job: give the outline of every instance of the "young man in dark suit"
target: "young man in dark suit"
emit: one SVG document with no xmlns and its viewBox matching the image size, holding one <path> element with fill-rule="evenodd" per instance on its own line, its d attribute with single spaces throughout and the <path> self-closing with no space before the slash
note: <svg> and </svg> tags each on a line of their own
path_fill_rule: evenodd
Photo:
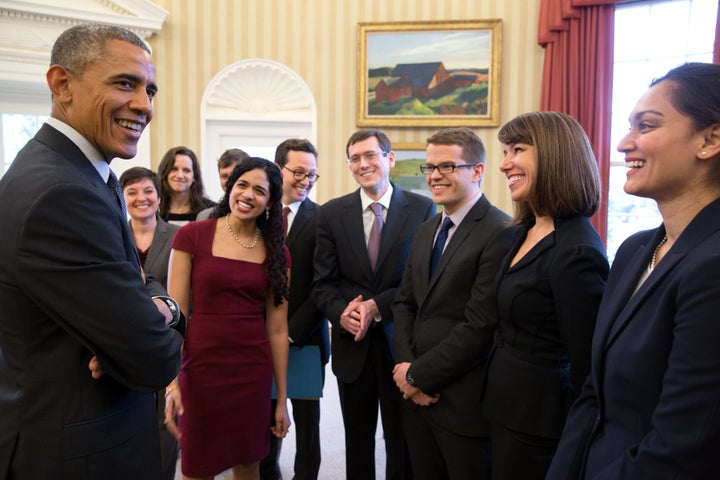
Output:
<svg viewBox="0 0 720 480">
<path fill-rule="evenodd" d="M 181 335 L 169 327 L 171 309 L 177 312 L 177 304 L 168 297 L 152 299 L 149 291 L 163 293 L 159 285 L 144 283 L 117 179 L 108 166 L 114 157 L 129 158 L 135 156 L 139 137 L 153 115 L 152 99 L 157 91 L 154 65 L 146 44 L 129 30 L 103 25 L 80 25 L 62 33 L 53 47 L 47 79 L 52 96 L 51 118 L 20 152 L 0 183 L 0 222 L 4 231 L 0 244 L 0 478 L 45 479 L 132 479 L 155 480 L 160 477 L 160 458 L 155 393 L 176 377 L 180 363 Z"/>
<path fill-rule="evenodd" d="M 485 171 L 485 147 L 475 133 L 468 128 L 447 128 L 428 138 L 426 162 L 420 167 L 435 202 L 443 207 L 442 215 L 423 223 L 415 236 L 403 278 L 392 306 L 395 324 L 394 345 L 397 363 L 394 369 L 394 379 L 405 399 L 404 426 L 415 479 L 490 479 L 489 427 L 483 417 L 480 399 L 485 364 L 496 322 L 491 293 L 494 279 L 503 258 L 511 246 L 514 229 L 508 227 L 510 217 L 492 205 L 482 193 L 480 185 Z"/>
<path fill-rule="evenodd" d="M 318 220 L 313 298 L 332 324 L 332 367 L 337 379 L 345 430 L 346 470 L 348 480 L 366 480 L 375 478 L 375 435 L 379 402 L 384 433 L 388 479 L 411 478 L 405 442 L 402 432 L 402 398 L 392 379 L 393 358 L 391 350 L 393 318 L 390 306 L 401 279 L 412 239 L 419 225 L 435 214 L 435 207 L 429 198 L 401 190 L 389 181 L 389 172 L 396 162 L 388 136 L 377 130 L 362 130 L 353 134 L 347 142 L 346 151 L 350 171 L 360 188 L 355 192 L 327 202 L 320 208 Z"/>
<path fill-rule="evenodd" d="M 286 219 L 286 245 L 290 251 L 292 260 L 290 291 L 288 306 L 288 333 L 290 338 L 291 362 L 293 353 L 305 347 L 318 348 L 320 353 L 316 367 L 319 376 L 324 379 L 324 369 L 329 357 L 330 350 L 327 320 L 311 297 L 311 287 L 314 274 L 313 261 L 316 233 L 316 210 L 320 207 L 308 197 L 318 178 L 317 169 L 317 150 L 307 139 L 287 139 L 276 148 L 275 161 L 283 176 L 283 214 Z M 319 422 L 320 418 L 320 398 L 291 398 L 296 435 L 296 452 L 294 464 L 294 480 L 317 480 L 321 458 Z M 276 480 L 281 478 L 278 460 L 282 439 L 270 435 L 270 453 L 260 463 L 260 475 L 263 480 Z M 275 411 L 274 405 L 270 412 Z"/>
</svg>

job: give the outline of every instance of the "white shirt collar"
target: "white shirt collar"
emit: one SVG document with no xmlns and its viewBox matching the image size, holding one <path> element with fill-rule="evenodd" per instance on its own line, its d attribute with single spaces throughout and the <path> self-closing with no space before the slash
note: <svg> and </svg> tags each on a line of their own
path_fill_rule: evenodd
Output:
<svg viewBox="0 0 720 480">
<path fill-rule="evenodd" d="M 369 197 L 361 187 L 360 192 L 362 211 L 364 211 L 368 208 L 370 204 L 376 202 L 381 204 L 385 208 L 383 209 L 389 210 L 390 201 L 392 197 L 393 189 L 392 183 L 388 183 L 388 188 L 384 194 L 376 201 Z"/>
<path fill-rule="evenodd" d="M 49 117 L 46 122 L 49 125 L 59 131 L 74 143 L 90 161 L 96 169 L 102 178 L 104 182 L 107 182 L 110 170 L 108 162 L 104 158 L 102 154 L 83 136 L 76 130 L 69 125 L 54 117 Z"/>
</svg>

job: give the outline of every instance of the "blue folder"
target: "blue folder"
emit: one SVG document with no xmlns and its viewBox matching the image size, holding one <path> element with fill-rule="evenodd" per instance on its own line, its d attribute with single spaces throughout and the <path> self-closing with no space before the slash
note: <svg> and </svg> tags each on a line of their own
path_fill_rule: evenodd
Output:
<svg viewBox="0 0 720 480">
<path fill-rule="evenodd" d="M 288 398 L 301 399 L 312 399 L 322 397 L 323 384 L 322 367 L 319 345 L 309 345 L 302 347 L 290 346 L 289 353 L 287 379 L 287 394 Z M 273 400 L 277 397 L 275 383 L 273 378 L 272 393 Z"/>
</svg>

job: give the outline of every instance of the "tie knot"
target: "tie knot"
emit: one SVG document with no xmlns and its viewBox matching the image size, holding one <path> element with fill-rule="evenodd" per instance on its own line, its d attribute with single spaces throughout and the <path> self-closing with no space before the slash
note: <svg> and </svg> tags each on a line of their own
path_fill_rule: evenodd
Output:
<svg viewBox="0 0 720 480">
<path fill-rule="evenodd" d="M 382 214 L 383 209 L 382 205 L 376 202 L 370 204 L 370 208 L 375 216 L 381 216 Z"/>
<path fill-rule="evenodd" d="M 282 213 L 282 214 L 285 219 L 289 214 L 291 210 L 290 211 L 290 207 L 287 206 L 283 208 Z"/>
<path fill-rule="evenodd" d="M 449 216 L 444 219 L 440 230 L 443 231 L 447 232 L 453 226 L 453 222 Z"/>
</svg>

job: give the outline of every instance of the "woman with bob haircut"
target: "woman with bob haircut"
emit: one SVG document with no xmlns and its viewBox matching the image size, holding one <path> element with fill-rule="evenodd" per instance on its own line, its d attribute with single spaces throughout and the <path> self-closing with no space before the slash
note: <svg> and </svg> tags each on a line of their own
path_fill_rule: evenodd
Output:
<svg viewBox="0 0 720 480">
<path fill-rule="evenodd" d="M 577 396 L 589 370 L 591 342 L 597 311 L 607 278 L 609 267 L 601 239 L 588 219 L 596 211 L 600 201 L 600 184 L 596 162 L 587 136 L 577 121 L 565 114 L 554 112 L 534 112 L 518 116 L 503 126 L 498 135 L 505 156 L 499 169 L 505 174 L 515 206 L 515 221 L 519 227 L 513 247 L 503 261 L 495 284 L 495 299 L 498 315 L 498 326 L 488 366 L 483 409 L 491 423 L 492 479 L 543 479 L 552 459 L 571 403 Z"/>
</svg>

